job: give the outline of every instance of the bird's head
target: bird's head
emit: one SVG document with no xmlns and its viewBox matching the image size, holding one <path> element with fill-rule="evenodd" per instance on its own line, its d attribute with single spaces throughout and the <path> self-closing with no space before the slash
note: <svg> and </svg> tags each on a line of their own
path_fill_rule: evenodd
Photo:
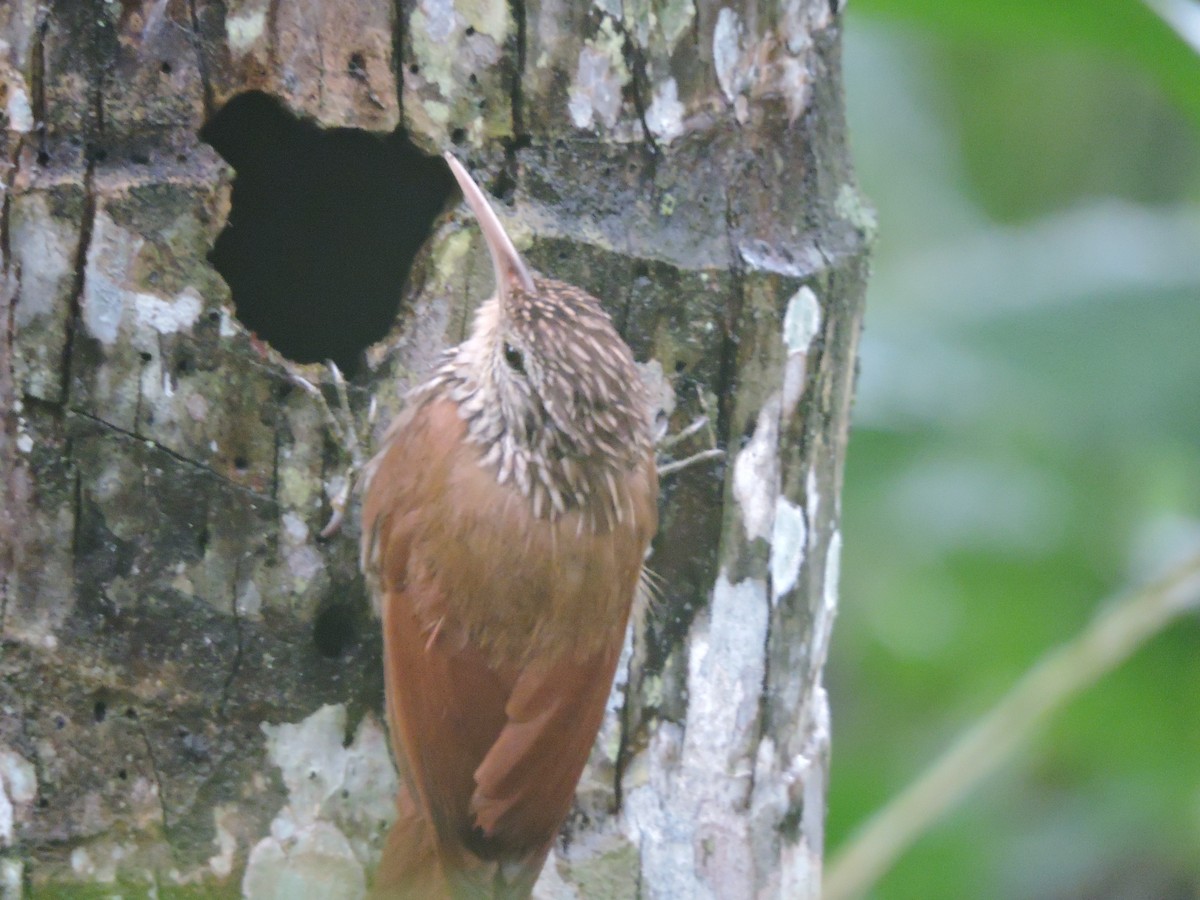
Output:
<svg viewBox="0 0 1200 900">
<path fill-rule="evenodd" d="M 458 160 L 448 153 L 444 156 L 481 228 L 493 263 L 496 287 L 493 295 L 478 308 L 471 337 L 459 348 L 458 357 L 469 369 L 483 416 L 498 415 L 503 436 L 544 466 L 565 458 L 594 459 L 621 466 L 645 453 L 648 446 L 648 398 L 630 350 L 595 297 L 580 288 L 536 274 L 522 259 L 485 196 Z"/>
</svg>

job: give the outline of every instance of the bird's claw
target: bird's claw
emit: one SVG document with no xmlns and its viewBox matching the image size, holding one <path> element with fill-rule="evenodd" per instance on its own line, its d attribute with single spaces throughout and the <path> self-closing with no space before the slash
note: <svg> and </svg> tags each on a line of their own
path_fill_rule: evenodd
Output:
<svg viewBox="0 0 1200 900">
<path fill-rule="evenodd" d="M 665 435 L 658 441 L 657 450 L 662 453 L 705 431 L 710 447 L 678 460 L 660 460 L 657 464 L 657 471 L 660 478 L 665 478 L 692 466 L 712 460 L 724 459 L 725 451 L 717 446 L 717 436 L 707 412 L 707 403 L 702 391 L 698 391 L 700 405 L 705 412 L 684 428 L 674 434 Z"/>
<path fill-rule="evenodd" d="M 329 479 L 325 485 L 325 492 L 331 511 L 330 518 L 319 533 L 320 538 L 328 539 L 340 531 L 353 487 L 364 462 L 355 419 L 351 408 L 345 379 L 339 367 L 330 359 L 327 363 L 337 400 L 337 412 L 330 405 L 320 387 L 290 367 L 288 373 L 291 381 L 315 399 L 336 441 L 351 459 L 344 475 Z M 373 397 L 368 419 L 374 420 L 375 405 Z"/>
</svg>

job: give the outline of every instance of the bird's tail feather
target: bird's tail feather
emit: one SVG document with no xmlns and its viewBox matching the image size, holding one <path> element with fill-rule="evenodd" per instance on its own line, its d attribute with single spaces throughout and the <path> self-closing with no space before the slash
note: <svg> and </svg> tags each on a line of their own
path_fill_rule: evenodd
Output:
<svg viewBox="0 0 1200 900">
<path fill-rule="evenodd" d="M 406 788 L 402 787 L 397 797 L 398 817 L 387 836 L 368 900 L 518 900 L 529 897 L 553 841 L 521 860 L 508 865 L 482 860 L 464 848 L 439 846 L 433 827 L 423 815 Z"/>
<path fill-rule="evenodd" d="M 397 798 L 398 816 L 385 840 L 380 863 L 369 894 L 370 900 L 423 900 L 427 898 L 447 898 L 453 896 L 443 870 L 433 829 L 423 817 L 406 789 L 402 788 Z"/>
</svg>

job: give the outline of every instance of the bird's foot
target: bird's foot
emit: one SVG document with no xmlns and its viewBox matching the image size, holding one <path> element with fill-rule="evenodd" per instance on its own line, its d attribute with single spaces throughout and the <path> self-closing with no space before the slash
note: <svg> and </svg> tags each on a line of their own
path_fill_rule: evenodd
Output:
<svg viewBox="0 0 1200 900">
<path fill-rule="evenodd" d="M 343 449 L 350 461 L 344 474 L 332 477 L 325 484 L 325 492 L 331 511 L 329 520 L 318 534 L 323 539 L 328 539 L 340 530 L 354 485 L 364 462 L 357 424 L 351 408 L 345 379 L 339 368 L 331 359 L 327 363 L 337 402 L 337 411 L 331 406 L 321 388 L 289 366 L 289 376 L 294 383 L 315 399 L 337 444 Z M 368 412 L 368 428 L 372 425 L 375 415 L 375 403 L 373 397 Z"/>
<path fill-rule="evenodd" d="M 707 411 L 707 404 L 703 391 L 698 391 L 698 397 L 703 413 L 687 426 L 674 434 L 663 435 L 657 442 L 657 470 L 660 478 L 671 476 L 685 469 L 704 462 L 725 458 L 725 451 L 717 446 L 717 435 Z M 680 459 L 668 459 L 663 457 L 666 452 L 698 436 L 709 446 Z"/>
</svg>

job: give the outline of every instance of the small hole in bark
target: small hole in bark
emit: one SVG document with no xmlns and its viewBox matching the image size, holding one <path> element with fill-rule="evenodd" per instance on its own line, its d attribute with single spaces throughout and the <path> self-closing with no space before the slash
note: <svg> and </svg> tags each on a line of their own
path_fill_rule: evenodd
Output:
<svg viewBox="0 0 1200 900">
<path fill-rule="evenodd" d="M 107 713 L 107 707 L 105 701 L 101 700 L 96 700 L 93 706 L 93 718 L 96 723 L 101 723 L 105 720 Z"/>
<path fill-rule="evenodd" d="M 410 74 L 415 75 L 419 74 L 420 68 L 418 64 L 414 63 L 409 65 L 409 70 Z"/>
<path fill-rule="evenodd" d="M 66 725 L 66 721 L 64 717 L 60 715 L 54 717 L 54 721 L 55 727 L 58 731 L 64 729 Z"/>
<path fill-rule="evenodd" d="M 472 73 L 468 75 L 468 80 L 471 85 L 475 85 L 478 83 L 478 79 L 475 73 Z"/>
<path fill-rule="evenodd" d="M 142 362 L 144 363 L 148 363 L 152 361 L 153 357 L 151 353 L 146 351 L 142 351 L 139 355 Z"/>
<path fill-rule="evenodd" d="M 362 53 L 356 52 L 349 57 L 347 66 L 348 72 L 352 77 L 359 78 L 365 76 L 365 60 Z"/>
<path fill-rule="evenodd" d="M 208 258 L 230 286 L 235 313 L 246 327 L 290 360 L 308 363 L 331 359 L 349 376 L 357 370 L 365 348 L 383 338 L 396 320 L 403 288 L 414 257 L 431 232 L 433 222 L 451 197 L 454 182 L 443 160 L 420 153 L 401 128 L 387 135 L 349 128 L 324 129 L 294 116 L 278 99 L 253 90 L 235 97 L 207 122 L 199 134 L 236 170 L 229 217 Z"/>
<path fill-rule="evenodd" d="M 173 68 L 169 61 L 163 60 L 160 65 L 160 72 L 165 75 L 169 75 L 172 74 Z"/>
<path fill-rule="evenodd" d="M 120 780 L 127 780 L 128 774 L 126 769 L 120 769 L 117 774 Z"/>
<path fill-rule="evenodd" d="M 49 164 L 50 160 L 50 156 L 46 151 L 42 150 L 37 153 L 36 158 L 38 165 L 43 167 Z"/>
<path fill-rule="evenodd" d="M 466 133 L 464 128 L 454 128 L 451 133 L 451 142 L 457 146 L 461 146 L 464 142 L 466 138 Z"/>
<path fill-rule="evenodd" d="M 493 191 L 495 195 L 504 202 L 507 203 L 511 201 L 516 187 L 516 182 L 506 170 L 501 170 L 496 180 Z"/>
<path fill-rule="evenodd" d="M 675 362 L 674 367 L 674 371 L 677 373 L 682 373 L 686 368 L 686 362 L 681 359 Z"/>
<path fill-rule="evenodd" d="M 789 842 L 793 843 L 798 839 L 803 821 L 803 804 L 797 804 L 788 809 L 778 825 L 778 830 Z"/>
<path fill-rule="evenodd" d="M 354 623 L 351 609 L 343 604 L 334 604 L 325 608 L 316 618 L 313 628 L 313 640 L 319 652 L 327 658 L 337 658 L 354 638 Z"/>
<path fill-rule="evenodd" d="M 464 33 L 468 37 L 475 35 L 475 30 L 473 26 L 467 26 Z"/>
<path fill-rule="evenodd" d="M 136 709 L 132 707 L 128 707 L 125 711 L 126 718 L 132 720 L 136 720 L 138 716 Z"/>
<path fill-rule="evenodd" d="M 236 470 L 240 473 L 245 472 L 249 466 L 248 460 L 243 456 L 238 455 L 234 458 L 233 463 Z"/>
</svg>

